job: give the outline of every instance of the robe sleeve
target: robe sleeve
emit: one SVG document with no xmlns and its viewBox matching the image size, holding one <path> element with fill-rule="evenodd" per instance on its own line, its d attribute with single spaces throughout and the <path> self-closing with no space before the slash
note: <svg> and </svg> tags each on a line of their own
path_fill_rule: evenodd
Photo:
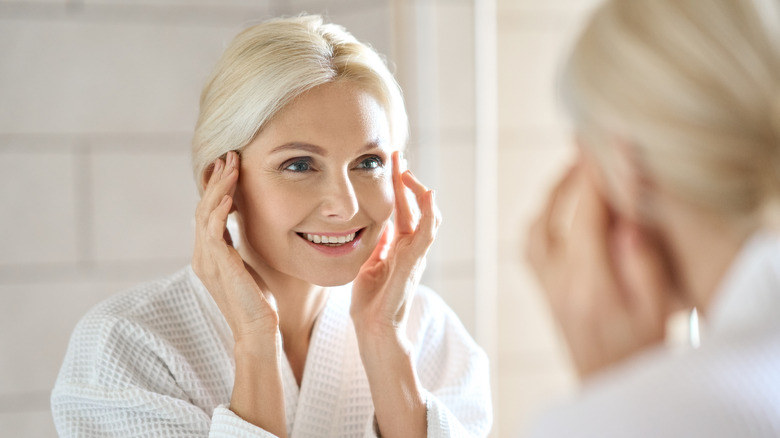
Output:
<svg viewBox="0 0 780 438">
<path fill-rule="evenodd" d="M 178 386 L 162 357 L 166 354 L 166 345 L 152 331 L 121 317 L 93 313 L 86 316 L 75 329 L 51 398 L 52 413 L 59 437 L 146 437 L 153 436 L 176 437 L 274 437 L 274 435 L 243 420 L 223 405 L 210 412 L 192 403 L 189 396 Z"/>
<path fill-rule="evenodd" d="M 476 343 L 451 309 L 436 295 L 431 291 L 422 290 L 422 302 L 418 309 L 423 314 L 421 320 L 425 322 L 419 329 L 416 342 L 418 351 L 417 371 L 424 393 L 427 408 L 428 438 L 461 437 L 482 437 L 487 436 L 492 426 L 492 408 L 489 373 L 489 362 L 486 354 Z"/>
</svg>

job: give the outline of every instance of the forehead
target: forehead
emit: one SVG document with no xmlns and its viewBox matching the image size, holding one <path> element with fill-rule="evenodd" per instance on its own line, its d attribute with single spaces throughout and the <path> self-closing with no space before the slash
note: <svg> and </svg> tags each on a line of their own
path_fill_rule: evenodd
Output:
<svg viewBox="0 0 780 438">
<path fill-rule="evenodd" d="M 349 82 L 341 81 L 318 86 L 298 97 L 279 112 L 259 133 L 249 146 L 246 152 L 257 153 L 269 153 L 282 144 L 299 142 L 316 145 L 333 154 L 347 153 L 364 148 L 366 144 L 374 143 L 383 148 L 390 148 L 389 124 L 386 111 L 379 102 L 371 93 Z"/>
</svg>

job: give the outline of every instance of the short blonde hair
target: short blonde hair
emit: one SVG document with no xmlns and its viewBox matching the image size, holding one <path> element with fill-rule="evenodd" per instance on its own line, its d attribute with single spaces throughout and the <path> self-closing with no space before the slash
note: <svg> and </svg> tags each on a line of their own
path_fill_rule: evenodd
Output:
<svg viewBox="0 0 780 438">
<path fill-rule="evenodd" d="M 780 199 L 780 5 L 777 0 L 608 0 L 597 9 L 578 40 L 563 72 L 562 91 L 578 132 L 600 161 L 607 174 L 614 171 L 614 154 L 608 143 L 622 140 L 631 147 L 655 182 L 690 203 L 726 217 L 758 219 L 765 208 Z"/>
<path fill-rule="evenodd" d="M 319 85 L 340 80 L 351 81 L 374 95 L 387 113 L 394 148 L 403 149 L 408 137 L 408 121 L 400 89 L 381 57 L 372 49 L 356 39 L 342 27 L 334 24 L 325 24 L 319 15 L 270 20 L 250 27 L 238 34 L 222 55 L 201 94 L 199 116 L 195 129 L 192 147 L 193 170 L 198 188 L 202 192 L 201 180 L 204 172 L 214 160 L 232 150 L 241 151 L 279 111 L 299 95 Z"/>
</svg>

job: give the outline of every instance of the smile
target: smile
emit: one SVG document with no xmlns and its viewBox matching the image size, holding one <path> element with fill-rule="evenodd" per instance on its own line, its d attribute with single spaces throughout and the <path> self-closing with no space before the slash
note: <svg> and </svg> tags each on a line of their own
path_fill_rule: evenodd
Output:
<svg viewBox="0 0 780 438">
<path fill-rule="evenodd" d="M 342 245 L 349 242 L 353 241 L 357 233 L 358 232 L 354 232 L 344 235 L 321 235 L 315 234 L 299 233 L 309 241 L 317 244 L 334 245 Z"/>
<path fill-rule="evenodd" d="M 361 228 L 339 233 L 331 233 L 327 232 L 321 233 L 309 233 L 301 232 L 297 233 L 306 244 L 321 254 L 331 257 L 340 257 L 352 253 L 359 245 L 365 228 Z"/>
</svg>

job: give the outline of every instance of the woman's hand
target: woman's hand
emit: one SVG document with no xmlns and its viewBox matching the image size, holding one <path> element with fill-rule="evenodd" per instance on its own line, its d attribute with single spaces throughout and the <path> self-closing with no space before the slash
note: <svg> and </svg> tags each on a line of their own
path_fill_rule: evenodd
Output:
<svg viewBox="0 0 780 438">
<path fill-rule="evenodd" d="M 427 431 L 427 409 L 417 377 L 409 343 L 405 331 L 407 313 L 425 266 L 425 256 L 432 243 L 441 220 L 435 204 L 434 193 L 421 184 L 410 172 L 400 173 L 400 152 L 394 152 L 392 177 L 395 194 L 395 230 L 388 224 L 374 252 L 363 266 L 353 284 L 351 314 L 356 330 L 361 357 L 369 382 L 378 426 L 383 437 L 424 437 Z M 417 221 L 404 191 L 407 186 L 415 196 L 421 215 Z"/>
<path fill-rule="evenodd" d="M 401 172 L 400 152 L 394 152 L 393 157 L 392 179 L 395 195 L 395 228 L 390 222 L 385 228 L 379 242 L 372 254 L 362 267 L 353 284 L 353 293 L 351 309 L 351 316 L 360 333 L 373 337 L 391 337 L 404 336 L 403 329 L 408 308 L 425 267 L 425 256 L 432 243 L 441 220 L 439 212 L 435 205 L 434 192 L 428 189 L 414 177 L 410 171 Z M 421 215 L 419 221 L 415 221 L 415 215 L 404 191 L 407 186 L 415 196 Z"/>
<path fill-rule="evenodd" d="M 664 341 L 666 321 L 670 310 L 671 277 L 657 242 L 647 229 L 621 218 L 612 212 L 596 187 L 593 164 L 581 159 L 572 167 L 554 189 L 542 214 L 532 226 L 528 236 L 527 257 L 548 297 L 552 312 L 559 324 L 567 341 L 573 362 L 581 377 L 586 378 L 646 348 Z"/>
<path fill-rule="evenodd" d="M 230 327 L 237 343 L 271 337 L 275 337 L 278 326 L 278 315 L 265 297 L 262 288 L 263 282 L 244 262 L 232 244 L 226 225 L 239 175 L 238 154 L 231 151 L 226 156 L 225 161 L 217 158 L 200 202 L 196 210 L 196 237 L 192 265 L 194 270 L 214 299 Z"/>
<path fill-rule="evenodd" d="M 236 365 L 236 373 L 230 405 L 230 409 L 245 420 L 281 437 L 286 436 L 286 424 L 281 376 L 281 348 L 278 335 L 279 316 L 264 295 L 262 279 L 245 263 L 233 246 L 226 225 L 239 175 L 239 159 L 236 152 L 229 152 L 224 161 L 217 158 L 201 199 L 196 210 L 196 239 L 192 263 L 193 269 L 213 298 L 232 331 L 235 342 L 234 353 Z"/>
</svg>

